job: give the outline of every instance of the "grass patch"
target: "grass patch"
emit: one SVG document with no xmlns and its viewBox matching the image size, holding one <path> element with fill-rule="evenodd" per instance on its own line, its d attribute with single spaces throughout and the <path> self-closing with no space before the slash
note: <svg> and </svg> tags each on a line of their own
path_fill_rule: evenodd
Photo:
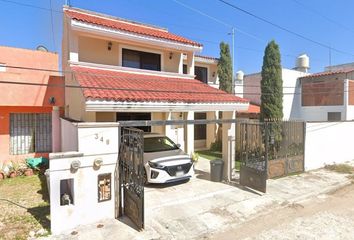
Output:
<svg viewBox="0 0 354 240">
<path fill-rule="evenodd" d="M 220 159 L 222 159 L 222 153 L 217 151 L 206 150 L 202 150 L 200 151 L 196 151 L 196 153 L 198 153 L 200 157 L 202 157 L 209 160 Z"/>
<path fill-rule="evenodd" d="M 0 198 L 0 239 L 8 240 L 9 239 L 27 239 L 30 231 L 34 231 L 35 232 L 43 228 L 49 232 L 50 224 L 49 216 L 50 210 L 48 200 L 48 194 L 45 176 L 34 175 L 27 177 L 22 177 L 10 178 L 0 181 L 0 187 L 1 191 Z"/>
<path fill-rule="evenodd" d="M 325 169 L 333 171 L 340 173 L 346 174 L 350 174 L 354 173 L 354 167 L 348 164 L 334 164 L 332 165 L 327 165 L 326 164 Z"/>
</svg>

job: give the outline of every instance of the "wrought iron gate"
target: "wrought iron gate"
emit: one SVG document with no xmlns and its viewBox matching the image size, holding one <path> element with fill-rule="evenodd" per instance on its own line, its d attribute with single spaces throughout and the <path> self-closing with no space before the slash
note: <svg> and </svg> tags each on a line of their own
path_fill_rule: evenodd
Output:
<svg viewBox="0 0 354 240">
<path fill-rule="evenodd" d="M 275 121 L 273 122 L 244 122 L 239 124 L 239 139 L 238 155 L 241 159 L 240 174 L 240 184 L 263 192 L 266 192 L 266 182 L 267 178 L 273 178 L 285 176 L 296 173 L 300 173 L 304 171 L 304 154 L 305 132 L 305 123 L 296 121 Z"/>
<path fill-rule="evenodd" d="M 240 172 L 240 184 L 265 193 L 266 191 L 267 169 L 267 146 L 266 146 L 268 135 L 267 129 L 265 123 L 255 122 L 249 123 L 241 123 L 239 127 L 240 127 L 240 155 L 241 159 Z"/>
<path fill-rule="evenodd" d="M 120 144 L 119 157 L 119 216 L 125 216 L 129 217 L 139 230 L 144 228 L 144 167 L 143 148 L 144 146 L 143 131 L 135 128 L 123 128 Z"/>
</svg>

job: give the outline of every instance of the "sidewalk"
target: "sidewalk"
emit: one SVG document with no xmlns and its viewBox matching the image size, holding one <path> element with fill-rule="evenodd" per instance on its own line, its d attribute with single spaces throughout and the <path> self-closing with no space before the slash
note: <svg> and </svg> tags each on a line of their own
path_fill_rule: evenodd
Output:
<svg viewBox="0 0 354 240">
<path fill-rule="evenodd" d="M 207 174 L 202 172 L 187 183 L 165 187 L 146 187 L 145 192 L 145 230 L 139 233 L 121 221 L 115 220 L 108 220 L 95 224 L 78 228 L 76 236 L 69 233 L 53 237 L 52 239 L 155 239 L 199 239 L 213 232 L 221 231 L 227 227 L 234 226 L 282 207 L 309 199 L 338 189 L 351 183 L 346 174 L 341 174 L 323 169 L 314 171 L 274 180 L 267 180 L 267 194 L 260 194 L 238 186 L 232 186 L 222 183 L 216 183 L 205 180 Z M 208 166 L 208 162 L 203 162 L 203 171 Z M 97 224 L 103 224 L 103 228 L 97 228 Z"/>
</svg>

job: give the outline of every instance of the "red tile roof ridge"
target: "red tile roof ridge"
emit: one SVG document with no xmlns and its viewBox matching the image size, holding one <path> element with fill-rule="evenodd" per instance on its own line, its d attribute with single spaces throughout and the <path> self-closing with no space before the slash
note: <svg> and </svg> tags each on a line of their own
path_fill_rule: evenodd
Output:
<svg viewBox="0 0 354 240">
<path fill-rule="evenodd" d="M 324 76 L 332 75 L 337 74 L 345 73 L 349 73 L 354 71 L 354 68 L 350 69 L 342 69 L 331 71 L 325 71 L 311 74 L 306 76 L 300 77 L 300 79 L 305 78 L 317 77 Z"/>
<path fill-rule="evenodd" d="M 115 17 L 105 16 L 103 17 L 99 14 L 92 12 L 87 13 L 87 11 L 79 9 L 74 9 L 65 7 L 64 12 L 67 16 L 78 21 L 109 28 L 125 32 L 146 36 L 159 39 L 163 39 L 168 41 L 180 43 L 200 48 L 202 47 L 202 44 L 192 40 L 186 38 L 182 36 L 171 33 L 166 29 L 159 28 L 126 20 L 123 20 Z"/>
<path fill-rule="evenodd" d="M 163 27 L 153 25 L 139 22 L 131 20 L 118 17 L 106 14 L 96 12 L 83 9 L 79 8 L 68 7 L 64 7 L 64 12 L 71 11 L 73 11 L 81 14 L 85 14 L 90 16 L 102 18 L 108 20 L 112 20 L 120 22 L 122 22 L 136 26 L 150 28 L 148 29 L 160 30 L 158 31 L 168 32 L 168 29 Z"/>
</svg>

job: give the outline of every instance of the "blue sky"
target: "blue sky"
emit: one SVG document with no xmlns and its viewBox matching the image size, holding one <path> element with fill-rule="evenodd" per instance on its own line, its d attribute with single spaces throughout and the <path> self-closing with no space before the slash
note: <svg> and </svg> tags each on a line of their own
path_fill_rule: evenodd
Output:
<svg viewBox="0 0 354 240">
<path fill-rule="evenodd" d="M 243 70 L 246 74 L 260 71 L 262 64 L 263 53 L 267 42 L 273 39 L 280 45 L 283 68 L 293 68 L 296 56 L 302 53 L 307 53 L 310 57 L 311 72 L 322 71 L 325 66 L 329 65 L 329 49 L 320 46 L 292 35 L 235 10 L 221 3 L 217 0 L 177 0 L 182 3 L 199 10 L 227 24 L 222 24 L 196 12 L 184 7 L 172 0 L 70 0 L 72 6 L 99 12 L 168 28 L 172 32 L 192 39 L 202 43 L 204 47 L 202 54 L 219 57 L 219 41 L 225 41 L 231 44 L 230 27 L 226 25 L 233 26 L 241 31 L 236 31 L 235 40 L 235 70 Z M 331 0 L 314 0 L 310 1 L 302 0 L 227 0 L 227 1 L 281 26 L 336 49 L 340 50 L 346 53 L 339 53 L 333 50 L 331 52 L 331 64 L 354 62 L 354 16 L 351 12 L 354 8 L 354 1 L 350 0 L 335 1 Z M 50 6 L 50 0 L 0 0 L 0 7 L 2 11 L 0 18 L 1 23 L 0 45 L 10 46 L 34 49 L 39 45 L 44 45 L 51 51 L 61 52 L 62 24 L 62 15 L 61 10 L 65 0 L 52 0 L 54 38 L 52 32 L 51 21 Z M 20 5 L 25 4 L 37 6 L 41 9 Z"/>
</svg>

